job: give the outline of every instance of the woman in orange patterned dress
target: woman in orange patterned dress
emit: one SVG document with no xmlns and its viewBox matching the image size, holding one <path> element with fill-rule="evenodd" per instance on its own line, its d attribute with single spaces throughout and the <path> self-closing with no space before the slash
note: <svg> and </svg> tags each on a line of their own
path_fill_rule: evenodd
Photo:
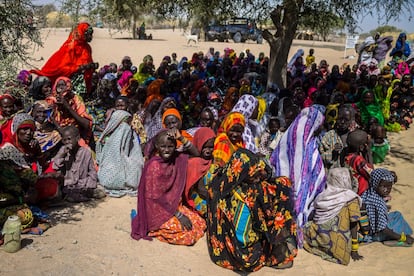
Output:
<svg viewBox="0 0 414 276">
<path fill-rule="evenodd" d="M 135 239 L 145 239 L 150 240 L 154 237 L 164 242 L 181 245 L 193 245 L 203 236 L 206 226 L 205 222 L 197 213 L 184 206 L 182 202 L 186 179 L 188 155 L 176 151 L 176 139 L 170 135 L 169 130 L 162 130 L 155 138 L 155 146 L 157 154 L 147 161 L 144 167 L 139 186 L 138 195 L 138 214 L 132 219 L 132 229 L 131 236 Z"/>
</svg>

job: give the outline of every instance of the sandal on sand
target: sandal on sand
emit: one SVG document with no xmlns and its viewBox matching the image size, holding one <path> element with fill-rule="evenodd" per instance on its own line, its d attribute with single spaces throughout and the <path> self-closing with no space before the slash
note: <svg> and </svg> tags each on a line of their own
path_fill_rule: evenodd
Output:
<svg viewBox="0 0 414 276">
<path fill-rule="evenodd" d="M 50 224 L 46 223 L 41 223 L 40 225 L 39 223 L 37 227 L 33 227 L 26 229 L 21 232 L 24 234 L 41 235 L 46 231 L 46 230 L 50 228 Z"/>
<path fill-rule="evenodd" d="M 272 268 L 277 269 L 284 269 L 291 268 L 293 265 L 293 261 L 291 261 L 287 263 L 281 263 L 277 265 L 273 266 L 272 267 Z"/>
<path fill-rule="evenodd" d="M 118 198 L 120 198 L 126 195 L 127 193 L 126 191 L 118 190 L 106 190 L 107 195 L 111 197 Z"/>
<path fill-rule="evenodd" d="M 412 247 L 412 244 L 409 244 L 405 242 L 392 240 L 388 240 L 390 241 L 383 241 L 383 244 L 390 247 Z"/>
</svg>

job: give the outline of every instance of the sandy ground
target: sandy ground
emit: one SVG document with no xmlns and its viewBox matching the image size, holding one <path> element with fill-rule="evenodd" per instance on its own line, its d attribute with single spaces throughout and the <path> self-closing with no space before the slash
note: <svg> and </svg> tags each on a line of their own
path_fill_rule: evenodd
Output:
<svg viewBox="0 0 414 276">
<path fill-rule="evenodd" d="M 136 207 L 136 198 L 126 196 L 122 198 L 107 198 L 85 204 L 73 205 L 54 210 L 49 210 L 55 225 L 41 236 L 24 235 L 23 248 L 15 254 L 0 252 L 0 275 L 214 275 L 237 275 L 215 265 L 209 259 L 205 236 L 193 247 L 173 246 L 157 241 L 136 241 L 130 238 L 130 210 Z M 364 256 L 364 261 L 352 262 L 347 266 L 336 265 L 300 250 L 292 268 L 285 271 L 276 271 L 270 268 L 264 268 L 254 275 L 334 275 L 411 275 L 414 262 L 414 248 L 395 248 L 385 247 L 380 242 L 360 247 L 360 254 Z M 97 29 L 92 43 L 94 60 L 99 61 L 101 65 L 114 61 L 119 63 L 124 55 L 130 55 L 133 62 L 139 63 L 146 54 L 152 54 L 157 65 L 165 55 L 176 51 L 179 57 L 185 55 L 190 56 L 195 51 L 206 51 L 211 45 L 220 51 L 229 45 L 239 51 L 248 48 L 256 55 L 260 51 L 268 52 L 269 47 L 265 44 L 261 45 L 254 44 L 212 43 L 201 42 L 196 45 L 187 45 L 186 38 L 176 31 L 166 30 L 150 30 L 154 37 L 153 41 L 135 41 L 127 39 L 111 39 L 106 30 Z M 412 184 L 414 177 L 414 149 L 412 142 L 414 127 L 406 132 L 388 134 L 393 149 L 383 166 L 397 171 L 399 179 L 393 190 L 392 209 L 401 211 L 409 222 L 414 226 L 414 216 L 412 194 L 414 188 Z M 332 65 L 344 63 L 342 45 L 336 44 L 325 45 L 319 42 L 307 42 L 295 41 L 292 52 L 302 45 L 305 50 L 314 46 L 317 60 L 324 58 Z M 36 58 L 43 56 L 46 60 L 67 37 L 68 32 L 61 30 L 51 30 L 45 34 L 45 46 L 32 54 Z M 126 37 L 126 34 L 117 34 L 117 37 Z"/>
</svg>

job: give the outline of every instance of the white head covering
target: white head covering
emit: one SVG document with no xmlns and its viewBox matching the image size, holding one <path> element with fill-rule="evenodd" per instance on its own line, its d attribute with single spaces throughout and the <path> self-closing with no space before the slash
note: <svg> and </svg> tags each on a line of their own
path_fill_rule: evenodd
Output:
<svg viewBox="0 0 414 276">
<path fill-rule="evenodd" d="M 327 180 L 327 188 L 316 197 L 313 204 L 315 209 L 315 212 L 313 220 L 316 224 L 321 224 L 331 219 L 337 215 L 341 210 L 345 204 L 354 199 L 357 198 L 361 206 L 362 200 L 356 193 L 352 191 L 352 182 L 350 170 L 347 168 L 334 168 L 329 170 Z"/>
</svg>

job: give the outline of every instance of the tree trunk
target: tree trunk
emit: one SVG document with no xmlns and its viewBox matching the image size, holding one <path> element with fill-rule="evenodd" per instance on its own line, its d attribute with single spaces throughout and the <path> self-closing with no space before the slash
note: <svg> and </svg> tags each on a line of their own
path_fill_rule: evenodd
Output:
<svg viewBox="0 0 414 276">
<path fill-rule="evenodd" d="M 131 21 L 132 35 L 133 39 L 136 39 L 137 37 L 137 23 L 136 25 L 137 20 L 137 16 L 135 12 L 134 12 L 132 16 Z"/>
<path fill-rule="evenodd" d="M 268 74 L 267 80 L 269 84 L 275 83 L 280 88 L 286 87 L 286 68 L 289 51 L 296 33 L 300 8 L 303 4 L 303 0 L 299 0 L 295 1 L 291 0 L 284 0 L 282 5 L 278 6 L 271 12 L 270 16 L 276 28 L 276 34 L 271 34 L 268 30 L 264 30 L 263 37 L 269 43 L 270 47 Z"/>
</svg>

